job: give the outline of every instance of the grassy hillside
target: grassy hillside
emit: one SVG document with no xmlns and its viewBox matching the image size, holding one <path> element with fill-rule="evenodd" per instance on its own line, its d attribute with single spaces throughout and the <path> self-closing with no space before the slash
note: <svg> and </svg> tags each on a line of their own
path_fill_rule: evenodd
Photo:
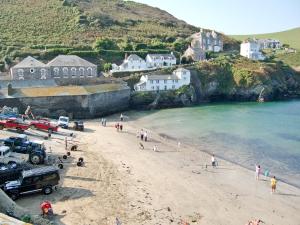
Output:
<svg viewBox="0 0 300 225">
<path fill-rule="evenodd" d="M 300 50 L 300 27 L 297 28 L 281 32 L 271 33 L 262 34 L 236 35 L 230 35 L 230 37 L 234 38 L 240 41 L 242 41 L 246 39 L 251 37 L 262 38 L 269 38 L 276 39 L 280 40 L 283 44 L 287 44 L 291 46 L 290 47 Z"/>
<path fill-rule="evenodd" d="M 200 29 L 175 18 L 175 17 L 165 11 L 139 3 L 129 1 L 117 0 L 3 0 L 0 5 L 0 70 L 6 70 L 17 61 L 29 55 L 32 55 L 39 59 L 47 61 L 59 54 L 76 54 L 82 57 L 88 58 L 101 66 L 108 62 L 118 62 L 123 59 L 125 52 L 138 54 L 143 56 L 147 53 L 164 52 L 168 52 L 172 51 L 179 56 L 187 46 L 189 42 L 188 37 Z M 236 41 L 228 37 L 224 37 L 225 46 L 229 46 Z M 113 41 L 98 44 L 95 49 L 95 43 L 96 39 L 108 39 Z M 104 50 L 102 46 L 106 46 Z"/>
</svg>

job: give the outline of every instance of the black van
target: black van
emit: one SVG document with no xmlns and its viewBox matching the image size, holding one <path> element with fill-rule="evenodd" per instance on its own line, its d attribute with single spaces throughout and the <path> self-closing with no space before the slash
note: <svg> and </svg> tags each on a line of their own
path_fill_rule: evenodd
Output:
<svg viewBox="0 0 300 225">
<path fill-rule="evenodd" d="M 12 198 L 10 199 L 16 200 L 20 195 L 25 194 L 33 193 L 42 191 L 45 195 L 51 194 L 54 188 L 58 185 L 60 178 L 59 173 L 57 168 L 53 166 L 45 166 L 47 167 L 42 167 L 29 170 L 23 171 L 21 176 L 18 180 L 6 182 L 4 186 L 4 192 Z"/>
</svg>

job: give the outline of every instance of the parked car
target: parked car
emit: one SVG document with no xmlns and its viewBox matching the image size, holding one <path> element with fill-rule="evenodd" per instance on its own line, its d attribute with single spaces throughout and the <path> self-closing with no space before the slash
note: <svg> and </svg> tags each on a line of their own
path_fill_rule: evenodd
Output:
<svg viewBox="0 0 300 225">
<path fill-rule="evenodd" d="M 46 149 L 43 141 L 36 140 L 30 141 L 28 140 L 27 135 L 22 134 L 16 137 L 10 137 L 6 139 L 2 140 L 5 146 L 6 146 L 10 147 L 13 152 L 24 154 L 28 154 L 29 155 L 29 159 L 32 164 L 43 164 L 46 158 Z"/>
<path fill-rule="evenodd" d="M 21 177 L 17 180 L 6 182 L 3 188 L 6 194 L 11 197 L 12 200 L 16 200 L 20 195 L 39 192 L 43 191 L 42 192 L 47 195 L 52 193 L 54 188 L 59 184 L 60 177 L 59 172 L 57 168 L 53 166 L 45 166 L 47 167 L 36 168 L 29 170 L 23 171 Z"/>
<path fill-rule="evenodd" d="M 11 129 L 15 129 L 20 133 L 22 133 L 29 128 L 29 125 L 24 123 L 20 120 L 13 118 L 14 119 L 9 119 L 1 121 L 0 122 L 0 130 L 3 130 L 5 128 Z"/>
<path fill-rule="evenodd" d="M 24 154 L 13 153 L 8 146 L 0 146 L 0 163 L 12 165 L 19 163 L 21 164 L 27 162 L 29 160 L 29 156 Z"/>
<path fill-rule="evenodd" d="M 53 124 L 51 124 L 51 122 L 47 120 L 41 119 L 42 120 L 32 121 L 31 121 L 29 125 L 31 127 L 29 128 L 44 130 L 48 131 L 50 133 L 59 131 L 58 130 L 58 126 Z"/>
<path fill-rule="evenodd" d="M 69 117 L 61 116 L 60 115 L 58 122 L 58 126 L 62 127 L 63 128 L 68 129 L 69 125 Z"/>
<path fill-rule="evenodd" d="M 75 121 L 73 127 L 74 130 L 83 131 L 84 131 L 84 126 L 83 121 Z"/>
<path fill-rule="evenodd" d="M 28 170 L 32 168 L 33 167 L 28 164 L 4 164 L 0 163 L 0 187 L 1 187 L 8 181 L 16 180 L 22 175 L 22 171 L 24 170 Z"/>
</svg>

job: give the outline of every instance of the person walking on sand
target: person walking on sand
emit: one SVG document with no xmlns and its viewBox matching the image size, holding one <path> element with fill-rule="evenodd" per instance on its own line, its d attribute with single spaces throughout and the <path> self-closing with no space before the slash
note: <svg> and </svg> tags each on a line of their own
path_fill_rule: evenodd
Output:
<svg viewBox="0 0 300 225">
<path fill-rule="evenodd" d="M 142 128 L 140 132 L 140 137 L 143 142 L 144 139 L 144 132 Z"/>
<path fill-rule="evenodd" d="M 154 145 L 153 147 L 153 151 L 156 152 L 158 151 L 158 149 L 157 145 Z"/>
<path fill-rule="evenodd" d="M 215 168 L 216 168 L 216 164 L 215 155 L 213 154 L 211 158 L 212 167 Z"/>
<path fill-rule="evenodd" d="M 120 124 L 120 129 L 121 133 L 123 129 L 123 125 L 121 124 Z"/>
<path fill-rule="evenodd" d="M 106 126 L 106 118 L 104 118 L 103 125 L 105 128 Z"/>
<path fill-rule="evenodd" d="M 274 175 L 271 179 L 271 191 L 272 195 L 274 192 L 275 194 L 276 188 L 277 181 L 275 176 Z"/>
<path fill-rule="evenodd" d="M 144 134 L 144 141 L 147 142 L 147 131 L 145 131 Z"/>
<path fill-rule="evenodd" d="M 258 180 L 259 180 L 259 176 L 261 172 L 261 168 L 260 165 L 256 165 L 255 175 L 255 179 Z"/>
</svg>

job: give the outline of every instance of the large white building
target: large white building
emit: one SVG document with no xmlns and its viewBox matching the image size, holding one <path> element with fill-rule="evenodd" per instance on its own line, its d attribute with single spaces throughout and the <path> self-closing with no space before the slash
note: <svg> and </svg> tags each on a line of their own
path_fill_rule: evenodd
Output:
<svg viewBox="0 0 300 225">
<path fill-rule="evenodd" d="M 190 83 L 190 71 L 186 69 L 182 68 L 175 70 L 172 74 L 168 75 L 144 75 L 140 78 L 140 82 L 136 84 L 134 88 L 135 88 L 136 91 L 161 91 L 174 90 L 179 88 L 183 86 L 184 85 L 189 85 Z"/>
<path fill-rule="evenodd" d="M 243 42 L 240 47 L 240 55 L 241 55 L 250 59 L 255 60 L 264 60 L 265 58 L 265 57 L 260 50 L 260 44 L 256 41 L 252 40 L 248 40 Z"/>
<path fill-rule="evenodd" d="M 148 69 L 149 68 L 154 68 L 169 67 L 175 65 L 176 65 L 176 58 L 173 53 L 169 54 L 148 54 L 146 57 L 146 61 Z"/>
<path fill-rule="evenodd" d="M 138 56 L 139 55 L 133 54 L 128 57 L 126 56 L 123 62 L 120 66 L 118 66 L 115 64 L 112 65 L 112 69 L 111 72 L 122 72 L 129 71 L 127 72 L 136 71 L 140 71 L 147 70 L 148 68 L 145 60 Z"/>
<path fill-rule="evenodd" d="M 274 49 L 278 49 L 282 47 L 282 45 L 280 41 L 279 40 L 271 39 L 259 39 L 257 40 L 260 46 L 260 49 L 269 49 L 267 48 Z"/>
</svg>

